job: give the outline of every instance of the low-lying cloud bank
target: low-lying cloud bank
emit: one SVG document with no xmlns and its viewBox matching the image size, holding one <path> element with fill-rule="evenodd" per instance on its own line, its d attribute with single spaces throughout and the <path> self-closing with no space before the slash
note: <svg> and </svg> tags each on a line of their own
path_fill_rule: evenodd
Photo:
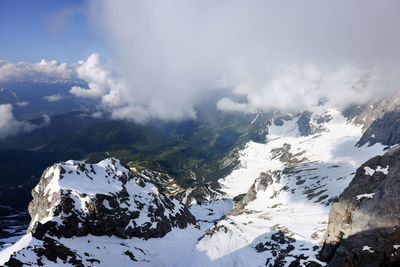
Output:
<svg viewBox="0 0 400 267">
<path fill-rule="evenodd" d="M 297 112 L 306 109 L 310 110 L 322 104 L 326 107 L 342 108 L 354 103 L 364 103 L 372 99 L 377 99 L 385 97 L 393 93 L 397 87 L 397 81 L 389 76 L 396 72 L 380 73 L 377 68 L 362 68 L 351 65 L 344 65 L 336 68 L 323 66 L 318 67 L 312 64 L 302 65 L 266 65 L 259 70 L 233 70 L 227 75 L 222 75 L 218 78 L 208 80 L 206 87 L 204 81 L 200 82 L 203 86 L 175 87 L 171 89 L 162 84 L 154 91 L 149 83 L 147 90 L 146 84 L 141 91 L 129 83 L 128 79 L 114 71 L 109 63 L 102 62 L 99 54 L 93 54 L 85 61 L 80 61 L 76 70 L 78 77 L 88 83 L 88 88 L 73 86 L 69 92 L 77 97 L 100 98 L 100 109 L 110 113 L 112 118 L 134 120 L 138 122 L 145 122 L 152 117 L 167 120 L 176 120 L 196 117 L 194 108 L 206 91 L 228 89 L 234 94 L 247 100 L 240 103 L 225 97 L 218 101 L 217 106 L 220 110 L 250 113 L 275 110 L 286 112 Z"/>
<path fill-rule="evenodd" d="M 397 86 L 391 83 L 390 87 L 383 89 L 385 75 L 381 74 L 374 68 L 368 68 L 364 69 L 350 65 L 346 65 L 334 68 L 326 68 L 319 66 L 308 64 L 310 65 L 276 66 L 272 69 L 267 70 L 257 77 L 247 73 L 237 73 L 231 80 L 236 81 L 232 85 L 236 94 L 245 96 L 246 101 L 241 103 L 236 102 L 227 97 L 222 99 L 217 103 L 218 109 L 229 111 L 252 112 L 274 110 L 278 110 L 292 112 L 296 112 L 307 109 L 311 110 L 321 105 L 342 109 L 350 104 L 358 104 L 367 102 L 372 98 L 378 99 L 391 94 Z"/>
<path fill-rule="evenodd" d="M 194 107 L 206 90 L 230 89 L 243 103 L 230 98 L 223 98 L 217 103 L 221 110 L 249 112 L 276 110 L 293 111 L 312 108 L 322 102 L 326 105 L 339 108 L 355 102 L 359 103 L 389 95 L 398 89 L 400 46 L 399 17 L 400 2 L 392 0 L 381 2 L 367 0 L 362 2 L 353 0 L 323 1 L 313 0 L 306 3 L 295 1 L 266 1 L 214 0 L 194 1 L 181 0 L 163 1 L 152 0 L 136 1 L 116 1 L 101 0 L 92 2 L 90 14 L 94 24 L 104 36 L 110 48 L 112 61 L 104 65 L 97 56 L 92 56 L 77 69 L 79 77 L 89 82 L 89 91 L 74 87 L 70 92 L 80 96 L 101 97 L 103 106 L 111 111 L 113 117 L 144 121 L 150 117 L 166 119 L 180 119 L 195 116 Z"/>
<path fill-rule="evenodd" d="M 13 114 L 13 106 L 10 104 L 0 104 L 0 139 L 4 139 L 8 137 L 22 133 L 30 132 L 39 128 L 48 126 L 50 123 L 50 117 L 47 115 L 43 115 L 43 120 L 41 124 L 33 124 L 27 121 L 20 121 L 16 120 Z"/>
<path fill-rule="evenodd" d="M 39 63 L 16 62 L 12 62 L 4 61 L 0 60 L 0 81 L 3 82 L 29 81 L 44 80 L 60 80 L 67 79 L 65 80 L 74 79 L 76 76 L 74 66 L 66 63 L 59 63 L 56 61 L 47 61 L 43 58 Z"/>
</svg>

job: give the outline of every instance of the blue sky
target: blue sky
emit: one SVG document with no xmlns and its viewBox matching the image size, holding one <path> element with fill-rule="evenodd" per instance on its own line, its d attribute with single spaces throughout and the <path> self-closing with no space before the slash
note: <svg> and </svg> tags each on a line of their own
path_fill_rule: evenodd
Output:
<svg viewBox="0 0 400 267">
<path fill-rule="evenodd" d="M 100 53 L 104 57 L 107 52 L 100 38 L 96 35 L 86 17 L 87 1 L 75 0 L 62 1 L 38 0 L 2 0 L 0 3 L 0 60 L 17 61 L 36 62 L 42 59 L 73 63 L 81 59 L 85 59 L 92 53 Z"/>
</svg>

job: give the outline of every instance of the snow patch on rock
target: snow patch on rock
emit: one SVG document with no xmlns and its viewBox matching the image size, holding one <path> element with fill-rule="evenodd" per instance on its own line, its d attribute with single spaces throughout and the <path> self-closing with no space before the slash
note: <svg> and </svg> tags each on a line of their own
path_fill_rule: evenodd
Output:
<svg viewBox="0 0 400 267">
<path fill-rule="evenodd" d="M 364 193 L 366 194 L 361 194 L 356 196 L 357 200 L 364 199 L 362 198 L 367 198 L 372 199 L 375 194 L 376 193 Z"/>
</svg>

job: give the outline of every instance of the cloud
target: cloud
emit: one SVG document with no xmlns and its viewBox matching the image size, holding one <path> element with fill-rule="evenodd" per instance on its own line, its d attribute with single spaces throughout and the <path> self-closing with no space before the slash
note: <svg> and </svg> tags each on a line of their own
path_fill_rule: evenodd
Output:
<svg viewBox="0 0 400 267">
<path fill-rule="evenodd" d="M 95 98 L 100 97 L 112 90 L 116 87 L 115 81 L 112 76 L 111 72 L 106 70 L 104 64 L 101 60 L 99 54 L 92 54 L 86 61 L 82 61 L 78 62 L 78 66 L 76 67 L 76 71 L 79 78 L 87 82 L 88 84 L 88 89 L 76 86 L 71 88 L 70 93 L 76 95 L 74 96 L 89 98 Z"/>
<path fill-rule="evenodd" d="M 9 62 L 0 60 L 0 81 L 8 82 L 11 81 L 20 81 L 55 80 L 66 80 L 75 79 L 76 75 L 74 67 L 66 63 L 59 63 L 56 61 L 47 61 L 43 58 L 39 63 L 15 62 Z"/>
<path fill-rule="evenodd" d="M 217 105 L 219 109 L 227 111 L 256 112 L 260 110 L 281 110 L 289 112 L 296 112 L 305 109 L 311 110 L 323 104 L 325 107 L 344 108 L 350 104 L 355 104 L 364 103 L 373 97 L 377 98 L 386 96 L 384 92 L 380 92 L 384 83 L 383 79 L 388 77 L 380 73 L 374 68 L 360 68 L 349 65 L 345 65 L 334 68 L 325 68 L 309 64 L 310 65 L 301 65 L 281 66 L 277 65 L 265 67 L 263 72 L 257 76 L 253 73 L 249 73 L 245 71 L 236 72 L 231 79 L 235 95 L 244 96 L 246 100 L 242 102 L 237 102 L 229 98 L 224 98 L 218 101 Z M 396 87 L 393 87 L 385 93 L 393 92 Z"/>
<path fill-rule="evenodd" d="M 92 117 L 96 119 L 98 119 L 103 118 L 103 114 L 100 112 L 93 112 L 95 113 L 91 114 Z"/>
<path fill-rule="evenodd" d="M 78 75 L 89 83 L 89 88 L 72 87 L 71 93 L 78 96 L 99 97 L 105 110 L 109 110 L 114 118 L 126 118 L 145 122 L 150 116 L 168 120 L 194 117 L 196 105 L 204 92 L 224 87 L 245 101 L 239 102 L 231 98 L 222 98 L 218 104 L 219 109 L 252 112 L 258 110 L 295 110 L 308 109 L 324 101 L 327 105 L 340 107 L 352 102 L 364 102 L 369 99 L 389 95 L 398 88 L 400 53 L 399 11 L 400 1 L 388 0 L 383 3 L 371 0 L 361 1 L 350 0 L 327 1 L 311 0 L 306 3 L 295 1 L 269 1 L 209 0 L 199 1 L 173 0 L 168 2 L 155 0 L 137 1 L 112 1 L 102 0 L 90 2 L 90 17 L 98 31 L 106 40 L 110 49 L 110 61 L 105 64 L 96 56 L 92 56 L 77 69 Z"/>
<path fill-rule="evenodd" d="M 30 132 L 39 128 L 48 126 L 51 121 L 50 117 L 47 115 L 43 115 L 43 119 L 42 123 L 38 125 L 25 121 L 20 121 L 16 120 L 13 114 L 13 106 L 10 104 L 0 104 L 0 139 L 4 139 L 11 136 L 16 135 L 20 133 L 25 133 Z"/>
<path fill-rule="evenodd" d="M 172 92 L 157 92 L 150 90 L 146 90 L 140 91 L 131 87 L 127 79 L 114 71 L 109 64 L 102 62 L 99 54 L 93 54 L 85 61 L 80 61 L 76 70 L 78 77 L 88 83 L 88 88 L 84 88 L 76 86 L 72 87 L 69 92 L 77 97 L 94 98 L 101 98 L 101 103 L 100 108 L 110 113 L 112 118 L 133 120 L 143 123 L 152 117 L 168 120 L 175 120 L 189 117 L 194 118 L 195 114 L 192 104 L 188 103 L 185 108 L 183 103 L 177 103 L 180 97 Z M 175 93 L 185 94 L 185 93 L 176 91 Z"/>
<path fill-rule="evenodd" d="M 27 101 L 22 101 L 15 103 L 19 106 L 25 106 L 29 105 L 29 102 Z"/>
<path fill-rule="evenodd" d="M 56 94 L 52 95 L 46 96 L 43 98 L 49 102 L 55 102 L 59 101 L 64 98 L 64 96 L 59 94 Z"/>
</svg>

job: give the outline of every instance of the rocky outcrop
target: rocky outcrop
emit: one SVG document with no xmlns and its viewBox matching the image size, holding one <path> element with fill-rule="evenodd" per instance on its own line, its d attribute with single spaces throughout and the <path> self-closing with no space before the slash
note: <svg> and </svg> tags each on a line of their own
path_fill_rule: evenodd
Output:
<svg viewBox="0 0 400 267">
<path fill-rule="evenodd" d="M 312 128 L 310 124 L 312 113 L 308 111 L 304 111 L 300 116 L 298 120 L 297 121 L 299 131 L 302 137 L 303 136 L 307 136 L 311 134 L 312 132 Z"/>
<path fill-rule="evenodd" d="M 400 147 L 394 147 L 382 156 L 377 156 L 369 160 L 359 167 L 351 183 L 340 196 L 337 202 L 332 205 L 329 216 L 329 224 L 324 239 L 324 243 L 320 255 L 323 260 L 329 262 L 329 266 L 388 266 L 400 263 Z"/>
<path fill-rule="evenodd" d="M 195 220 L 187 208 L 176 200 L 161 193 L 145 173 L 134 173 L 126 166 L 119 161 L 111 158 L 94 165 L 76 161 L 70 161 L 53 165 L 45 171 L 39 183 L 32 191 L 33 200 L 29 205 L 29 212 L 32 218 L 28 231 L 35 237 L 40 239 L 46 234 L 59 237 L 84 236 L 89 234 L 96 235 L 115 235 L 123 238 L 138 237 L 144 238 L 161 237 L 170 231 L 172 227 L 184 228 L 189 224 L 195 224 Z"/>
<path fill-rule="evenodd" d="M 393 111 L 385 113 L 381 118 L 378 118 L 372 122 L 370 126 L 366 129 L 357 145 L 360 146 L 367 144 L 372 145 L 379 143 L 390 146 L 400 143 L 400 111 Z"/>
<path fill-rule="evenodd" d="M 369 146 L 379 143 L 390 146 L 395 145 L 400 143 L 400 128 L 399 124 L 400 118 L 400 95 L 398 94 L 389 99 L 385 99 L 371 102 L 363 105 L 351 105 L 343 111 L 343 115 L 350 121 L 358 125 L 362 125 L 363 134 L 356 146 L 360 147 L 367 144 Z"/>
<path fill-rule="evenodd" d="M 292 156 L 292 152 L 291 154 L 290 151 L 291 145 L 286 143 L 280 148 L 271 149 L 272 159 L 278 158 L 279 156 L 279 160 L 282 162 L 289 162 Z"/>
<path fill-rule="evenodd" d="M 258 178 L 256 178 L 254 182 L 247 192 L 235 206 L 236 207 L 227 214 L 230 215 L 237 215 L 242 214 L 245 210 L 246 205 L 257 198 L 257 192 L 260 191 L 265 191 L 269 185 L 273 183 L 273 176 L 276 180 L 280 179 L 280 171 L 269 171 L 265 172 L 261 172 Z"/>
<path fill-rule="evenodd" d="M 393 96 L 389 99 L 385 99 L 373 100 L 368 103 L 361 105 L 354 104 L 349 106 L 343 110 L 342 114 L 350 121 L 354 123 L 362 126 L 363 131 L 369 128 L 373 123 L 375 121 L 384 117 L 385 114 L 391 112 L 396 112 L 400 111 L 400 94 L 398 94 Z"/>
<path fill-rule="evenodd" d="M 206 183 L 202 181 L 197 181 L 193 183 L 190 186 L 176 194 L 174 196 L 186 205 L 192 205 L 198 203 L 199 203 L 210 200 L 214 200 L 222 197 L 223 193 L 219 191 L 216 187 L 210 183 Z M 215 189 L 212 188 L 214 187 Z"/>
</svg>

